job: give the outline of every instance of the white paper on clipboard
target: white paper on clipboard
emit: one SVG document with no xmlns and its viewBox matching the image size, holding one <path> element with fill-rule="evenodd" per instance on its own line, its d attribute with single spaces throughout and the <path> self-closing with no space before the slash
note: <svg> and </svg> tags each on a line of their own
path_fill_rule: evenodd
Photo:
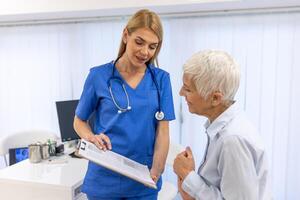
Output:
<svg viewBox="0 0 300 200">
<path fill-rule="evenodd" d="M 98 149 L 94 144 L 83 139 L 81 141 L 79 148 L 79 155 L 91 161 L 111 170 L 121 174 L 137 181 L 147 186 L 152 188 L 157 189 L 155 182 L 151 178 L 149 169 L 148 169 L 147 165 L 143 165 L 135 161 L 109 150 L 105 151 Z"/>
</svg>

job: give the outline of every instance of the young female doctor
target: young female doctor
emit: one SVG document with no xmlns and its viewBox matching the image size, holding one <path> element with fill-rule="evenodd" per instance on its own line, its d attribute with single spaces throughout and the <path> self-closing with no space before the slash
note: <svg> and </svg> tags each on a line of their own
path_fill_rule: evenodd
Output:
<svg viewBox="0 0 300 200">
<path fill-rule="evenodd" d="M 167 155 L 169 144 L 169 121 L 175 119 L 171 87 L 169 74 L 161 69 L 155 67 L 154 62 L 157 64 L 157 56 L 161 48 L 163 36 L 162 26 L 159 18 L 155 13 L 148 10 L 140 10 L 132 16 L 123 32 L 120 49 L 116 60 L 100 66 L 91 69 L 85 83 L 83 91 L 78 105 L 76 111 L 76 115 L 74 121 L 74 127 L 79 136 L 97 145 L 99 149 L 111 150 L 143 164 L 148 165 L 152 178 L 157 184 L 158 190 L 148 188 L 142 184 L 106 169 L 89 161 L 88 169 L 84 181 L 82 191 L 87 194 L 89 200 L 119 200 L 123 199 L 134 200 L 138 199 L 149 200 L 157 199 L 157 194 L 161 187 L 162 181 L 160 176 L 163 171 Z M 87 123 L 89 118 L 94 111 L 95 117 L 93 129 Z"/>
</svg>

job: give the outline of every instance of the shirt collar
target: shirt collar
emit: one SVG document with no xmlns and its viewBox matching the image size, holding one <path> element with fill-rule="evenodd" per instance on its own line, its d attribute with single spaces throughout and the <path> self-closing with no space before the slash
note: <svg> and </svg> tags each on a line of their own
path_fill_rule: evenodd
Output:
<svg viewBox="0 0 300 200">
<path fill-rule="evenodd" d="M 222 113 L 211 123 L 210 122 L 208 119 L 204 125 L 205 129 L 206 127 L 206 132 L 212 140 L 216 135 L 216 134 L 222 130 L 228 123 L 230 121 L 238 114 L 240 110 L 238 104 L 235 102 Z"/>
</svg>

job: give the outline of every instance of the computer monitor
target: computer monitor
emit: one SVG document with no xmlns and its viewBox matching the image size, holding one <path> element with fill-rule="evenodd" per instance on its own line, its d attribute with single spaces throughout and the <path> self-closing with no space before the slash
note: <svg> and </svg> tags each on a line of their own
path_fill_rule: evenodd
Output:
<svg viewBox="0 0 300 200">
<path fill-rule="evenodd" d="M 18 148 L 10 148 L 9 151 L 9 165 L 12 165 L 28 158 L 28 147 L 20 147 Z"/>
<path fill-rule="evenodd" d="M 56 102 L 56 106 L 58 118 L 59 125 L 61 137 L 62 142 L 80 139 L 80 138 L 73 128 L 73 122 L 77 105 L 79 101 L 80 100 L 69 100 L 67 101 L 58 101 Z"/>
</svg>

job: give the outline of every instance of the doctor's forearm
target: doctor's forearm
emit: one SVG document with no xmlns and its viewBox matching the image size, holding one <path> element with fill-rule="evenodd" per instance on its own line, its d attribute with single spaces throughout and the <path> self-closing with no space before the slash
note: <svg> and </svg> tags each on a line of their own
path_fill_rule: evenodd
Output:
<svg viewBox="0 0 300 200">
<path fill-rule="evenodd" d="M 153 164 L 152 168 L 154 168 L 160 172 L 158 173 L 162 173 L 164 169 L 167 156 L 169 147 L 169 123 L 166 121 L 161 121 L 158 128 L 156 137 L 155 148 L 154 153 Z"/>
<path fill-rule="evenodd" d="M 80 137 L 80 138 L 88 140 L 90 137 L 94 135 L 93 132 L 92 132 L 90 127 L 87 122 L 83 121 L 76 116 L 75 116 L 73 125 L 74 129 L 76 132 Z"/>
</svg>

